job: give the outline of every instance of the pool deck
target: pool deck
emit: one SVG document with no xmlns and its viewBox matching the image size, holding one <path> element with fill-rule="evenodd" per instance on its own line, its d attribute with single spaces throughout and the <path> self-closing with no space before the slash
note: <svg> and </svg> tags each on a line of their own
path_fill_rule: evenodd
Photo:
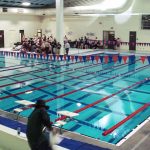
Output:
<svg viewBox="0 0 150 150">
<path fill-rule="evenodd" d="M 145 122 L 141 123 L 142 124 L 137 127 L 138 128 L 133 130 L 134 132 L 127 136 L 123 142 L 123 144 L 120 144 L 120 146 L 115 145 L 103 142 L 104 141 L 96 140 L 94 139 L 83 135 L 70 132 L 66 131 L 62 131 L 62 136 L 66 137 L 67 138 L 71 139 L 77 143 L 70 142 L 74 145 L 75 143 L 76 147 L 78 145 L 80 147 L 81 142 L 87 144 L 85 143 L 89 144 L 89 146 L 94 145 L 97 147 L 89 150 L 149 150 L 150 144 L 149 140 L 150 136 L 150 116 Z M 20 117 L 19 120 L 26 122 L 27 120 Z M 10 118 L 15 118 L 8 114 L 7 117 Z M 71 148 L 70 148 L 69 149 L 70 150 L 75 150 Z M 63 147 L 66 148 L 68 149 L 69 148 L 67 147 Z M 87 149 L 83 149 L 81 150 L 85 150 Z M 78 150 L 78 149 L 74 149 L 76 150 Z"/>
<path fill-rule="evenodd" d="M 131 54 L 140 55 L 144 56 L 145 54 L 145 56 L 150 55 L 150 51 L 143 50 L 143 51 L 136 50 L 136 51 L 123 50 L 119 50 L 105 49 L 82 49 L 74 48 L 70 48 L 69 53 L 69 55 L 82 55 L 80 56 L 85 55 L 91 55 L 89 54 L 93 55 L 91 54 L 103 53 L 107 54 L 107 53 L 111 54 L 109 53 L 116 54 L 118 53 L 123 54 Z M 13 50 L 11 49 L 13 48 L 0 48 L 0 51 L 10 51 L 12 52 Z M 14 51 L 15 52 L 20 52 L 18 51 Z"/>
</svg>

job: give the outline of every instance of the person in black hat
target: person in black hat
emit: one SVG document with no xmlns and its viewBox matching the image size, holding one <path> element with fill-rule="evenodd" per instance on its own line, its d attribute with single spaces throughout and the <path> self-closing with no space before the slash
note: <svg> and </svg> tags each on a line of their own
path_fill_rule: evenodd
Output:
<svg viewBox="0 0 150 150">
<path fill-rule="evenodd" d="M 50 107 L 44 104 L 46 103 L 42 100 L 38 100 L 34 106 L 35 108 L 34 110 L 29 117 L 28 120 L 26 133 L 29 145 L 31 149 L 32 150 L 52 150 L 52 146 L 49 144 L 49 140 L 48 139 L 43 132 L 44 127 L 45 127 L 50 131 L 52 131 L 52 124 L 50 123 L 50 119 L 48 114 L 46 110 L 50 109 L 48 108 Z"/>
</svg>

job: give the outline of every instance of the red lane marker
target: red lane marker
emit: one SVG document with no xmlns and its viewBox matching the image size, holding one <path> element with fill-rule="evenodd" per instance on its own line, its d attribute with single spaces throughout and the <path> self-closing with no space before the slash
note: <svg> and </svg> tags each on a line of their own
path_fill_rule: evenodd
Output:
<svg viewBox="0 0 150 150">
<path fill-rule="evenodd" d="M 49 70 L 49 68 L 45 69 L 47 68 L 42 68 L 44 69 L 40 69 L 29 71 L 16 74 L 4 76 L 0 76 L 0 78 L 10 77 L 23 74 L 31 72 L 39 72 L 43 70 Z M 57 74 L 59 74 L 71 71 L 73 70 L 71 69 L 68 70 L 60 72 L 57 73 L 57 72 L 54 73 L 49 75 L 49 76 Z M 73 69 L 75 70 L 83 68 L 90 66 L 92 66 L 93 64 L 90 65 L 80 67 Z M 66 64 L 62 65 L 61 65 L 58 67 L 62 66 L 66 66 Z M 78 62 L 76 63 L 80 63 L 82 62 Z M 75 63 L 70 63 L 73 64 Z M 100 62 L 99 64 L 101 64 Z M 96 65 L 95 63 L 94 66 L 95 65 Z M 56 68 L 57 68 L 57 67 L 56 66 Z M 8 70 L 7 69 L 7 71 L 8 71 Z"/>
<path fill-rule="evenodd" d="M 27 73 L 34 72 L 41 72 L 42 70 L 46 71 L 44 70 L 49 70 L 49 68 L 45 69 L 47 68 L 42 68 L 44 69 L 39 69 L 25 72 L 23 72 L 16 74 L 4 76 L 0 76 L 0 78 L 11 77 L 11 76 L 15 76 Z M 57 73 L 57 72 L 53 74 L 48 75 L 50 76 L 56 74 L 58 74 L 71 71 L 73 70 L 71 69 L 64 71 Z M 80 67 L 78 68 L 82 68 L 84 67 Z M 66 65 L 61 65 L 64 66 Z M 75 70 L 76 70 L 76 69 L 75 68 Z"/>
<path fill-rule="evenodd" d="M 132 118 L 136 115 L 144 110 L 148 107 L 150 106 L 150 104 L 146 104 L 144 105 L 140 108 L 134 112 L 124 119 L 115 125 L 104 132 L 101 134 L 104 136 L 106 136 L 111 133 L 116 129 Z"/>
<path fill-rule="evenodd" d="M 42 76 L 37 76 L 37 77 L 25 80 L 16 82 L 3 85 L 0 86 L 0 88 L 7 86 L 9 86 L 15 84 L 23 83 L 29 81 L 41 78 L 45 80 L 53 81 L 44 77 L 50 76 L 55 74 L 48 74 L 50 75 L 46 75 L 41 77 Z M 71 80 L 73 79 L 67 79 L 59 82 L 56 82 L 56 84 L 64 82 Z M 75 79 L 88 75 L 86 74 L 83 75 L 75 77 L 71 77 Z M 52 85 L 51 83 L 50 85 Z M 34 76 L 35 76 L 35 75 L 34 74 Z"/>
<path fill-rule="evenodd" d="M 70 80 L 72 79 L 69 79 L 62 81 L 50 84 L 43 86 L 41 86 L 37 88 L 35 88 L 28 90 L 16 93 L 17 94 L 11 94 L 7 96 L 1 97 L 0 100 L 2 100 L 10 97 L 15 96 L 26 93 L 26 92 L 38 90 L 52 85 L 59 84 Z M 58 96 L 58 98 L 67 95 L 65 94 Z M 82 76 L 75 77 L 73 78 L 78 78 L 86 75 L 80 75 Z M 74 91 L 72 91 L 68 93 L 72 94 L 70 93 L 72 92 L 76 92 Z M 50 76 L 55 74 L 49 74 L 51 75 L 47 75 Z M 0 87 L 4 87 L 4 85 L 0 86 Z M 9 84 L 7 85 L 9 85 L 13 84 L 11 83 Z M 17 82 L 17 83 L 21 83 L 22 82 Z M 67 71 L 69 70 L 65 71 L 65 72 L 69 72 Z M 32 79 L 31 79 L 29 80 L 34 80 Z M 77 68 L 78 69 L 81 67 Z M 81 68 L 83 68 L 82 66 Z M 38 78 L 37 76 L 36 78 Z M 48 78 L 47 80 L 49 80 Z M 25 81 L 21 81 L 23 82 Z"/>
<path fill-rule="evenodd" d="M 39 77 L 35 77 L 35 78 L 27 79 L 28 80 L 18 81 L 18 82 L 14 82 L 15 83 L 5 84 L 5 85 L 2 85 L 0 86 L 0 89 L 1 87 L 9 86 L 9 85 L 18 84 L 18 83 L 22 83 L 27 81 L 34 80 L 34 79 L 38 79 L 41 78 L 40 76 Z M 10 77 L 10 76 L 20 75 L 20 74 L 28 73 L 28 72 L 23 72 L 23 73 L 15 74 L 15 75 L 9 75 L 9 76 L 0 77 L 0 78 Z M 39 72 L 43 70 L 49 70 L 49 69 L 38 69 L 39 70 L 29 71 L 29 72 Z M 42 77 L 47 77 L 48 76 L 54 75 L 54 74 L 49 74 L 50 75 L 42 76 Z M 62 72 L 59 72 L 62 73 Z M 55 73 L 55 74 L 57 74 Z M 69 71 L 70 71 L 70 70 Z"/>
<path fill-rule="evenodd" d="M 38 87 L 39 88 L 35 88 L 28 90 L 16 93 L 17 94 L 11 94 L 7 96 L 2 97 L 1 96 L 0 101 L 7 98 L 14 96 L 15 96 L 26 93 L 27 92 L 38 90 L 52 85 L 59 84 L 70 80 L 72 79 L 69 79 L 62 81 L 50 84 Z M 58 98 L 66 95 L 67 93 L 59 96 L 58 97 Z M 71 93 L 72 92 L 75 92 L 73 91 L 72 90 L 70 93 L 69 91 L 70 95 Z M 80 78 L 78 77 L 73 77 L 76 78 Z M 83 76 L 85 76 L 84 74 Z"/>
<path fill-rule="evenodd" d="M 58 98 L 61 98 L 65 96 L 76 92 L 84 89 L 90 87 L 94 85 L 99 84 L 103 82 L 108 81 L 108 79 L 106 79 L 99 82 L 95 83 L 94 83 L 85 87 L 75 90 L 71 91 L 61 95 L 57 96 L 54 97 L 49 99 L 45 100 L 45 102 L 49 102 L 54 100 Z M 27 106 L 29 107 L 20 108 L 24 110 L 25 110 L 33 106 L 31 105 Z M 114 77 L 111 78 L 112 80 Z M 110 78 L 109 78 L 109 79 L 110 79 Z"/>
<path fill-rule="evenodd" d="M 11 68 L 12 67 L 16 67 L 14 66 L 6 67 L 4 68 L 9 68 L 11 69 L 0 70 L 0 72 L 5 71 L 17 69 L 29 67 L 32 67 L 33 65 L 32 64 L 30 65 L 25 67 L 20 65 L 16 65 L 16 66 L 20 66 L 21 67 Z M 47 64 L 51 62 L 52 61 L 45 61 L 44 63 L 40 63 L 40 62 L 35 64 L 34 66 L 40 65 Z M 71 63 L 69 63 L 69 65 L 74 64 L 76 63 L 73 62 Z M 66 64 L 62 65 L 59 65 L 59 68 L 61 66 L 65 66 Z M 82 63 L 80 62 L 75 62 L 78 63 Z M 56 66 L 56 68 L 57 68 L 57 67 Z"/>
<path fill-rule="evenodd" d="M 11 85 L 21 83 L 32 80 L 45 77 L 54 75 L 55 74 L 50 74 L 45 76 L 39 77 L 41 76 L 30 79 L 25 80 L 12 83 L 3 85 L 0 86 L 0 88 Z M 126 64 L 121 64 L 113 67 L 104 68 L 106 69 L 104 70 L 107 70 L 113 68 L 117 68 L 122 66 Z M 85 76 L 90 73 L 87 73 L 87 74 L 76 77 L 70 76 L 70 77 L 74 78 L 78 78 L 84 76 Z M 87 65 L 89 66 L 87 67 L 92 66 L 94 65 L 94 66 L 98 64 L 100 64 L 102 63 L 98 63 L 96 64 Z M 88 66 L 84 66 L 82 67 L 76 68 L 75 70 L 83 68 L 84 67 L 85 68 Z M 141 60 L 139 59 L 134 62 Z M 44 79 L 49 80 L 47 78 Z M 69 80 L 65 80 L 63 81 L 67 81 Z M 50 69 L 45 69 L 48 70 Z M 36 71 L 38 71 L 37 69 Z M 61 71 L 60 73 L 62 73 Z M 16 75 L 18 75 L 17 73 Z M 42 68 L 42 70 L 43 70 L 43 69 Z M 34 69 L 34 71 L 35 71 L 35 70 Z M 40 71 L 39 70 L 39 72 L 40 72 Z M 65 70 L 65 72 L 66 72 L 66 71 Z M 92 73 L 91 72 L 91 74 L 92 74 Z M 8 77 L 8 76 L 7 75 L 7 77 Z M 1 77 L 0 76 L 0 78 L 1 78 Z M 71 79 L 70 78 L 70 80 L 71 80 Z"/>
<path fill-rule="evenodd" d="M 1 96 L 0 101 L 7 98 L 14 96 L 15 96 L 26 93 L 27 92 L 38 90 L 49 86 L 51 85 L 46 85 L 44 86 L 43 86 L 29 90 L 24 91 L 16 93 L 17 94 L 11 94 L 7 96 L 2 97 Z"/>
<path fill-rule="evenodd" d="M 43 69 L 39 69 L 31 71 L 20 73 L 6 76 L 1 76 L 0 78 L 2 78 L 14 76 L 26 73 L 31 72 L 33 72 L 45 70 L 49 70 L 49 68 L 45 68 Z M 0 72 L 3 71 L 7 71 L 21 68 L 32 67 L 33 65 L 29 65 L 31 66 L 21 67 L 13 68 L 4 70 L 0 70 Z M 34 66 L 46 64 L 50 63 L 50 61 L 43 63 L 39 63 L 35 64 Z M 66 64 L 62 65 L 61 65 L 58 67 L 65 66 L 66 66 Z M 65 71 L 64 72 L 71 71 L 72 69 Z M 71 63 L 68 65 L 72 64 L 76 64 L 74 63 Z M 75 62 L 78 63 L 82 63 L 80 62 Z M 51 75 L 57 74 L 56 73 L 55 72 L 54 74 Z M 57 66 L 56 68 L 58 68 Z M 62 73 L 61 71 L 60 74 L 61 73 Z M 59 74 L 58 72 L 57 75 L 58 74 Z M 82 68 L 82 67 L 81 66 L 81 68 Z"/>
<path fill-rule="evenodd" d="M 59 84 L 70 80 L 72 79 L 68 79 L 63 81 L 62 81 L 50 84 L 36 88 L 35 88 L 28 90 L 16 93 L 17 94 L 11 94 L 7 96 L 1 97 L 0 100 L 2 100 L 10 97 L 15 96 L 26 93 L 26 92 L 38 90 L 49 86 L 52 85 Z M 0 87 L 4 87 L 8 85 L 16 84 L 21 83 L 26 81 L 25 79 L 24 81 L 16 82 L 17 83 L 12 83 L 0 86 Z M 54 73 L 57 74 L 58 74 L 70 71 L 71 70 L 67 70 L 67 71 L 60 72 L 58 73 Z M 78 78 L 86 75 L 82 75 L 77 77 L 71 77 L 74 78 Z M 77 68 L 74 70 L 79 69 L 84 67 L 86 66 L 82 66 L 82 67 Z M 50 76 L 55 75 L 53 74 L 49 74 L 51 75 L 47 75 L 45 76 Z M 30 80 L 26 80 L 29 81 L 34 79 L 30 79 L 28 79 Z M 37 78 L 41 78 L 39 77 L 34 78 L 36 79 Z M 45 78 L 41 77 L 42 78 L 44 79 Z M 49 80 L 48 78 L 47 80 Z M 72 92 L 74 92 L 73 90 Z"/>
<path fill-rule="evenodd" d="M 0 78 L 5 78 L 19 75 L 28 73 L 33 72 L 39 72 L 43 70 L 50 70 L 48 69 L 42 68 L 44 69 L 39 69 L 25 72 L 23 72 L 15 74 L 4 76 L 0 76 Z"/>
<path fill-rule="evenodd" d="M 51 98 L 45 101 L 48 102 L 54 100 L 58 98 L 64 97 L 65 96 L 71 94 L 80 90 L 82 90 L 86 88 L 90 87 L 94 85 L 99 84 L 103 82 L 107 81 L 111 79 L 113 79 L 119 76 L 120 75 L 114 76 L 111 78 L 103 80 L 97 83 L 94 83 L 92 84 L 79 89 L 71 91 L 67 93 L 57 96 L 56 96 L 53 98 Z M 36 90 L 50 86 L 50 85 L 46 85 L 44 86 L 43 86 L 36 88 L 21 92 L 14 94 L 9 95 L 4 97 L 1 97 L 0 100 L 10 97 L 18 95 L 23 94 L 32 90 L 32 91 Z M 31 105 L 27 106 L 29 107 L 27 107 L 21 109 L 25 110 L 29 108 L 33 106 Z M 143 68 L 144 68 L 149 65 L 146 65 L 146 66 L 138 68 L 138 69 Z M 123 73 L 122 75 L 127 74 L 125 73 Z M 65 82 L 63 81 L 62 81 L 60 82 Z M 51 86 L 52 85 L 54 84 L 51 84 Z M 128 73 L 130 72 L 126 72 Z M 53 83 L 55 84 L 57 83 Z"/>
<path fill-rule="evenodd" d="M 43 77 L 51 76 L 57 74 L 66 73 L 64 72 L 72 71 L 72 69 L 69 70 L 64 71 L 57 73 L 50 74 L 40 77 L 42 76 L 40 76 L 33 78 L 25 80 L 12 83 L 3 85 L 0 86 L 0 88 L 3 87 L 15 84 L 21 83 L 32 80 L 36 79 L 41 78 L 48 80 L 50 79 L 44 78 Z M 38 69 L 40 70 L 28 71 L 31 72 L 41 72 L 43 70 L 50 70 L 48 69 Z M 75 70 L 80 69 L 88 66 L 81 66 L 83 67 L 79 67 L 73 70 Z M 87 74 L 76 77 L 71 77 L 74 78 L 78 78 L 86 75 L 90 73 L 87 73 Z M 25 73 L 20 73 L 18 74 L 14 74 L 17 75 L 23 74 Z M 10 75 L 8 76 L 4 76 L 7 77 L 13 76 L 15 75 Z M 65 81 L 72 80 L 70 79 L 66 79 L 68 80 L 63 80 Z M 0 77 L 0 78 L 4 78 L 5 77 Z M 90 66 L 92 65 L 87 65 Z M 29 72 L 24 72 L 27 73 Z"/>
<path fill-rule="evenodd" d="M 147 80 L 145 79 L 139 82 L 137 82 L 128 87 L 125 88 L 115 93 L 105 97 L 95 102 L 85 106 L 86 107 L 82 107 L 82 108 L 75 111 L 73 112 L 78 113 L 87 109 L 93 106 L 106 100 L 124 91 L 133 87 L 137 85 L 145 82 Z M 66 116 L 61 116 L 61 117 L 56 119 L 56 121 L 63 120 L 67 118 Z"/>
<path fill-rule="evenodd" d="M 18 75 L 23 74 L 25 73 L 19 73 L 17 74 L 5 76 L 0 77 L 1 78 L 9 77 Z M 16 84 L 24 82 L 22 81 L 18 82 L 9 84 L 6 84 L 6 86 Z M 40 70 L 42 71 L 43 69 L 39 69 L 38 70 L 28 71 L 30 72 L 34 72 L 39 71 L 40 73 Z M 73 70 L 75 70 L 83 68 L 87 67 L 86 66 L 82 66 L 84 67 L 80 67 Z M 94 65 L 94 66 L 98 64 L 100 64 L 102 63 L 99 63 L 95 64 L 88 65 L 88 67 L 92 65 Z M 120 64 L 122 65 L 118 65 L 113 68 L 115 68 L 126 64 Z M 105 69 L 106 70 L 111 68 L 113 67 L 107 67 L 109 68 Z M 54 74 L 64 73 L 62 72 L 58 72 L 60 73 L 56 73 Z M 55 75 L 53 74 L 49 74 L 51 75 L 47 75 L 50 76 Z M 70 70 L 66 71 L 63 71 L 65 72 L 72 71 Z M 50 70 L 45 68 L 44 69 L 45 70 Z M 141 60 L 139 59 L 134 62 Z M 1 86 L 0 87 L 4 87 L 5 85 Z M 62 65 L 60 66 L 66 66 L 64 65 L 66 64 Z M 80 63 L 81 62 L 76 62 L 76 63 Z M 74 63 L 70 63 L 70 64 L 74 64 Z M 41 63 L 37 64 L 40 65 L 40 64 Z M 47 63 L 50 61 L 46 62 Z M 27 73 L 29 72 L 24 72 Z M 43 62 L 42 64 L 44 64 Z M 30 80 L 29 79 L 29 81 L 30 81 Z"/>
<path fill-rule="evenodd" d="M 31 65 L 27 66 L 23 66 L 19 65 L 21 66 L 19 67 L 12 66 L 15 68 L 11 68 L 10 66 L 10 69 L 6 69 L 0 70 L 0 72 L 5 71 L 13 70 L 23 68 L 32 67 L 33 65 L 32 63 Z M 44 63 L 38 63 L 34 65 L 34 66 L 36 66 L 46 64 L 50 62 L 46 62 Z M 7 68 L 7 67 L 6 66 L 6 68 Z"/>
<path fill-rule="evenodd" d="M 115 78 L 120 76 L 121 75 L 117 75 L 112 77 L 111 78 L 100 81 L 96 83 L 94 83 L 85 87 L 75 90 L 69 92 L 58 96 L 56 96 L 47 100 L 44 101 L 48 102 L 58 99 L 56 98 L 61 98 L 65 96 L 76 92 L 87 88 L 97 84 L 103 83 L 104 82 Z M 111 95 L 97 101 L 93 103 L 86 106 L 82 108 L 81 109 L 81 110 L 77 110 L 77 112 L 80 111 L 79 112 L 84 110 L 97 104 L 98 103 L 99 103 L 119 93 L 120 93 L 125 90 L 132 87 L 133 86 L 134 86 L 141 83 L 145 81 L 146 80 L 141 80 L 143 81 L 137 82 L 134 84 L 130 86 L 115 93 Z M 29 106 L 21 108 L 21 109 L 26 110 L 32 107 L 30 104 Z M 146 65 L 146 66 L 141 67 L 136 70 L 138 70 L 142 68 L 144 68 L 150 65 Z M 57 121 L 60 120 L 66 119 L 67 117 L 60 119 L 58 117 Z M 120 74 L 123 75 L 129 73 L 128 71 L 127 73 Z M 129 71 L 132 72 L 134 71 Z M 62 117 L 64 117 L 63 115 Z"/>
<path fill-rule="evenodd" d="M 34 77 L 36 78 L 26 79 L 28 80 L 19 81 L 12 83 L 1 85 L 0 88 L 7 86 L 13 85 L 16 84 L 23 83 L 27 81 L 38 79 L 40 78 L 38 77 Z"/>
</svg>

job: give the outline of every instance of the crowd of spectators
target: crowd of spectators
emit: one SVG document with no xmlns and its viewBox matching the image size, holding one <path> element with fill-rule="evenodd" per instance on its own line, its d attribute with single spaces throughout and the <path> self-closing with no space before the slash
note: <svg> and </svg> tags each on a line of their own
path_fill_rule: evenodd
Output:
<svg viewBox="0 0 150 150">
<path fill-rule="evenodd" d="M 82 37 L 77 40 L 73 41 L 70 41 L 71 45 L 75 48 L 86 49 L 102 49 L 106 48 L 117 49 L 117 47 L 120 47 L 120 42 L 121 44 L 120 38 L 115 39 L 115 37 L 113 40 L 109 41 L 110 40 L 105 41 L 104 39 L 104 41 L 100 40 L 97 39 L 97 37 L 94 39 L 89 39 L 89 38 L 85 36 L 86 37 Z"/>
<path fill-rule="evenodd" d="M 38 53 L 55 54 L 60 54 L 60 50 L 62 46 L 65 50 L 66 54 L 70 53 L 69 52 L 69 48 L 72 47 L 72 48 L 89 49 L 99 49 L 108 48 L 111 44 L 112 48 L 112 49 L 116 49 L 116 47 L 120 47 L 120 39 L 115 39 L 112 41 L 102 41 L 97 39 L 97 37 L 93 40 L 92 38 L 92 40 L 85 36 L 78 39 L 79 40 L 72 41 L 67 38 L 67 36 L 64 37 L 64 45 L 62 45 L 58 42 L 57 41 L 52 35 L 47 37 L 44 34 L 42 37 L 38 37 L 36 36 L 33 38 L 27 39 L 29 38 L 24 37 L 22 38 L 21 45 L 21 52 L 34 52 Z"/>
<path fill-rule="evenodd" d="M 71 47 L 83 49 L 97 49 L 102 48 L 103 45 L 102 44 L 98 39 L 97 41 L 97 38 L 94 40 L 89 39 L 89 38 L 85 36 L 83 37 L 82 37 L 77 40 L 77 39 L 74 41 L 69 41 L 71 45 Z"/>
<path fill-rule="evenodd" d="M 39 37 L 35 36 L 34 38 L 30 38 L 30 39 L 23 37 L 22 40 L 21 45 L 22 43 L 21 50 L 23 52 L 34 52 L 39 53 L 54 54 L 58 54 L 60 53 L 61 45 L 59 42 L 57 42 L 55 38 L 54 39 L 52 35 L 48 37 L 47 38 L 44 34 L 43 37 Z"/>
</svg>

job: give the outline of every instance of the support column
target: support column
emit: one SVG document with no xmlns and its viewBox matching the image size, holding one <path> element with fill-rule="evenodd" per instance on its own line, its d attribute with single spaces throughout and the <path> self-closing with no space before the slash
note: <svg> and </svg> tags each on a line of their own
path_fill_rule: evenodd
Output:
<svg viewBox="0 0 150 150">
<path fill-rule="evenodd" d="M 56 38 L 57 42 L 60 42 L 61 46 L 60 54 L 64 54 L 64 0 L 56 0 Z"/>
</svg>

